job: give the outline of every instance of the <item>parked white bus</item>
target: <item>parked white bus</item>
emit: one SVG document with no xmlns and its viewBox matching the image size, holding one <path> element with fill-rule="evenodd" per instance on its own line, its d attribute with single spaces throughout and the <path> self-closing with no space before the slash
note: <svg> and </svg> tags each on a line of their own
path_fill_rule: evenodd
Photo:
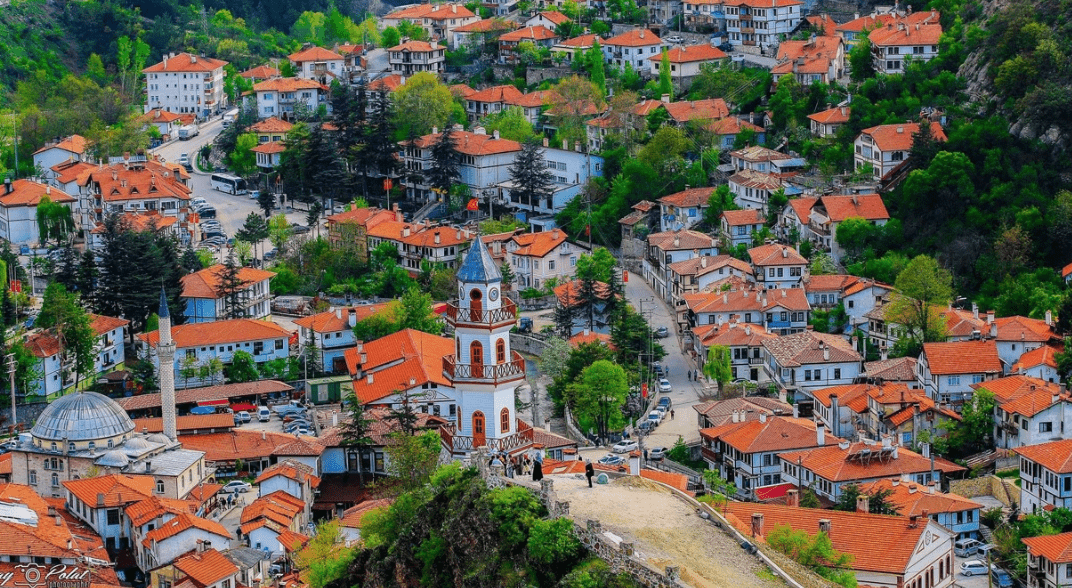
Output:
<svg viewBox="0 0 1072 588">
<path fill-rule="evenodd" d="M 211 187 L 215 190 L 231 194 L 240 195 L 247 193 L 246 183 L 244 179 L 228 174 L 220 174 L 219 173 L 211 175 Z"/>
</svg>

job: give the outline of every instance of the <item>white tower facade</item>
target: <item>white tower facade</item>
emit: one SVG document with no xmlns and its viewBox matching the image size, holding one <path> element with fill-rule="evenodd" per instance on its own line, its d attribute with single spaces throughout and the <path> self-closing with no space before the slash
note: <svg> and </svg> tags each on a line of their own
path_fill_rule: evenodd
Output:
<svg viewBox="0 0 1072 588">
<path fill-rule="evenodd" d="M 521 355 L 511 351 L 509 333 L 516 323 L 516 305 L 502 294 L 502 275 L 479 236 L 467 254 L 458 272 L 459 299 L 447 312 L 447 320 L 455 329 L 455 355 L 445 358 L 444 367 L 454 386 L 459 400 L 458 429 L 453 451 L 456 456 L 482 446 L 505 451 L 513 451 L 531 445 L 531 438 L 519 433 L 515 404 L 514 390 L 525 377 L 525 362 Z"/>
<path fill-rule="evenodd" d="M 176 348 L 171 332 L 171 320 L 166 298 L 166 293 L 162 288 L 159 313 L 159 327 L 158 332 L 159 338 L 156 351 L 160 368 L 159 378 L 163 428 L 163 433 L 173 441 L 177 441 L 176 408 L 176 403 L 174 379 L 174 359 Z"/>
</svg>

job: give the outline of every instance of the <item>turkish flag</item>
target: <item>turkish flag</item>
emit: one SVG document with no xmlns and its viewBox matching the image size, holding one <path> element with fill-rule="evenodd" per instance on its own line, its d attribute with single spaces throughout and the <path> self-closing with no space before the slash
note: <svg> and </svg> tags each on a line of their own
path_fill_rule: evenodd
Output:
<svg viewBox="0 0 1072 588">
<path fill-rule="evenodd" d="M 623 283 L 628 283 L 629 279 L 629 273 L 627 270 L 623 270 L 622 276 L 623 280 L 622 279 Z"/>
<path fill-rule="evenodd" d="M 648 394 L 648 385 L 645 381 L 641 386 L 642 398 L 647 398 Z"/>
<path fill-rule="evenodd" d="M 383 185 L 385 193 L 386 192 L 391 190 L 393 186 L 393 181 L 389 178 L 387 178 L 383 180 Z"/>
<path fill-rule="evenodd" d="M 585 235 L 588 236 L 591 234 L 590 225 L 586 225 L 585 230 Z"/>
<path fill-rule="evenodd" d="M 468 201 L 467 206 L 467 210 L 471 211 L 475 211 L 479 210 L 479 201 L 475 198 L 473 198 Z"/>
<path fill-rule="evenodd" d="M 17 293 L 22 293 L 22 288 L 21 281 L 17 280 L 12 280 L 10 286 L 10 291 Z"/>
</svg>

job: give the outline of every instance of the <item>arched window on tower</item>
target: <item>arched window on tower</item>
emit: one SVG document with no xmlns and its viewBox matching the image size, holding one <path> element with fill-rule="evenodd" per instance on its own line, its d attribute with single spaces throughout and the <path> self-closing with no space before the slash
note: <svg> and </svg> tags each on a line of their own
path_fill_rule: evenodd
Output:
<svg viewBox="0 0 1072 588">
<path fill-rule="evenodd" d="M 483 353 L 482 344 L 478 341 L 473 341 L 470 345 L 470 362 L 472 374 L 472 377 L 481 378 L 483 377 Z"/>
<path fill-rule="evenodd" d="M 508 433 L 510 430 L 510 414 L 508 408 L 502 408 L 500 415 L 500 429 L 502 433 Z"/>
<path fill-rule="evenodd" d="M 498 339 L 496 342 L 496 363 L 501 364 L 506 363 L 506 354 L 505 343 L 504 339 Z"/>
</svg>

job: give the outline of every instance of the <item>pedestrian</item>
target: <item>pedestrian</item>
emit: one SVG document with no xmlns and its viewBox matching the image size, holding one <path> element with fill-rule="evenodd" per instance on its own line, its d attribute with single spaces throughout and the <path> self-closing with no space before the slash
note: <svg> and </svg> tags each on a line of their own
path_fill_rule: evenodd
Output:
<svg viewBox="0 0 1072 588">
<path fill-rule="evenodd" d="M 687 370 L 687 380 L 691 381 L 692 377 L 692 373 L 691 370 Z"/>
<path fill-rule="evenodd" d="M 648 455 L 648 450 L 646 447 L 644 450 L 644 459 L 646 462 L 649 458 Z"/>
<path fill-rule="evenodd" d="M 665 369 L 665 376 L 668 377 L 669 377 L 670 373 L 669 371 L 669 367 L 667 366 Z"/>
<path fill-rule="evenodd" d="M 594 475 L 594 468 L 590 459 L 586 461 L 585 470 L 585 475 L 587 479 L 589 488 L 593 487 L 592 483 L 592 479 Z"/>
<path fill-rule="evenodd" d="M 671 418 L 671 420 L 674 420 L 675 412 L 672 408 L 670 412 Z"/>
<path fill-rule="evenodd" d="M 533 481 L 539 481 L 543 479 L 542 464 L 543 458 L 542 453 L 542 449 L 539 445 L 534 448 L 532 478 Z"/>
<path fill-rule="evenodd" d="M 514 462 L 514 466 L 516 470 L 515 476 L 520 477 L 524 472 L 523 460 L 520 458 L 515 458 Z"/>
</svg>

